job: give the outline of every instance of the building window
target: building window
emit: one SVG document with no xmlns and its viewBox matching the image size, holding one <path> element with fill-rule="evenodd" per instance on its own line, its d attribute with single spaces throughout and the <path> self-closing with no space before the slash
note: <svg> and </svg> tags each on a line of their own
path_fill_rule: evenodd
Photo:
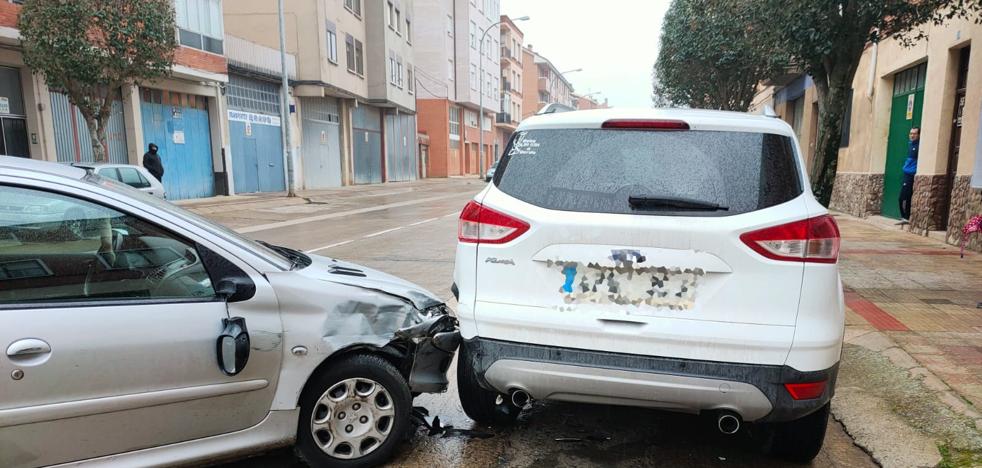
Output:
<svg viewBox="0 0 982 468">
<path fill-rule="evenodd" d="M 397 84 L 400 89 L 404 88 L 404 84 L 403 63 L 401 57 L 397 59 Z"/>
<path fill-rule="evenodd" d="M 454 24 L 452 15 L 448 14 L 447 17 L 447 34 L 449 37 L 453 37 Z"/>
<path fill-rule="evenodd" d="M 393 2 L 389 1 L 386 8 L 386 22 L 389 28 L 395 30 L 394 19 L 394 10 L 395 8 Z"/>
<path fill-rule="evenodd" d="M 412 64 L 407 64 L 406 67 L 407 79 L 406 88 L 409 94 L 413 94 L 415 91 L 415 86 L 413 68 Z"/>
<path fill-rule="evenodd" d="M 450 81 L 454 81 L 454 75 L 455 77 L 454 68 L 454 64 L 452 59 L 448 59 L 448 78 Z"/>
<path fill-rule="evenodd" d="M 459 140 L 460 136 L 460 108 L 455 106 L 451 106 L 449 110 L 449 129 L 450 139 L 455 140 Z"/>
<path fill-rule="evenodd" d="M 406 27 L 406 35 L 407 43 L 412 43 L 412 33 L 411 22 L 409 18 L 408 17 L 405 21 Z"/>
<path fill-rule="evenodd" d="M 402 23 L 400 11 L 396 8 L 394 11 L 394 26 L 397 34 L 401 35 L 402 33 Z"/>
<path fill-rule="evenodd" d="M 229 78 L 226 90 L 229 107 L 234 109 L 255 112 L 259 112 L 280 115 L 280 87 L 276 84 L 232 74 Z"/>
<path fill-rule="evenodd" d="M 472 128 L 476 128 L 478 124 L 477 113 L 469 110 L 465 110 L 465 117 L 467 126 Z"/>
<path fill-rule="evenodd" d="M 396 68 L 396 59 L 390 50 L 389 62 L 390 78 L 390 83 L 394 85 L 398 84 L 397 83 Z"/>
<path fill-rule="evenodd" d="M 223 21 L 221 0 L 175 0 L 175 10 L 179 36 L 179 41 L 182 45 L 217 54 L 223 54 Z"/>
<path fill-rule="evenodd" d="M 364 72 L 363 42 L 353 38 L 350 34 L 346 34 L 346 55 L 347 63 L 346 63 L 348 71 L 363 76 Z"/>
<path fill-rule="evenodd" d="M 335 30 L 333 30 L 333 24 L 329 24 L 326 32 L 327 46 L 327 58 L 331 63 L 336 64 L 338 63 L 337 38 Z"/>
<path fill-rule="evenodd" d="M 360 18 L 362 14 L 362 7 L 361 0 L 345 0 L 344 3 L 345 8 L 352 12 L 356 16 Z"/>
<path fill-rule="evenodd" d="M 473 62 L 470 66 L 470 83 L 471 89 L 476 90 L 478 89 L 477 72 L 477 66 Z"/>
<path fill-rule="evenodd" d="M 469 43 L 471 48 L 477 50 L 477 40 L 476 33 L 477 27 L 474 21 L 470 21 L 470 38 Z"/>
</svg>

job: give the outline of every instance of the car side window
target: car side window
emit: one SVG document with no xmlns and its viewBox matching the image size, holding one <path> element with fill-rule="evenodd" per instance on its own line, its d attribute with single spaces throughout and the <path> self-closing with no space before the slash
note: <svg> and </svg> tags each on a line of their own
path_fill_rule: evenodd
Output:
<svg viewBox="0 0 982 468">
<path fill-rule="evenodd" d="M 150 187 L 150 183 L 144 178 L 141 175 L 137 170 L 132 168 L 120 167 L 118 169 L 120 176 L 120 181 L 134 188 L 145 188 Z"/>
<path fill-rule="evenodd" d="M 105 168 L 99 170 L 98 173 L 100 176 L 108 178 L 113 180 L 120 181 L 120 177 L 118 172 L 116 168 Z"/>
<path fill-rule="evenodd" d="M 0 263 L 0 306 L 14 304 L 56 304 L 60 302 L 83 302 L 117 300 L 215 300 L 216 296 L 209 276 L 193 243 L 183 239 L 153 224 L 107 207 L 71 197 L 38 190 L 9 186 L 0 186 Z"/>
</svg>

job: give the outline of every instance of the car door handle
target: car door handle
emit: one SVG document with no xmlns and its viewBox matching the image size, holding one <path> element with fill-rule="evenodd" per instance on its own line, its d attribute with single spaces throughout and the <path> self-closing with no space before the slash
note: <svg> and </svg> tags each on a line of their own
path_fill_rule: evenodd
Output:
<svg viewBox="0 0 982 468">
<path fill-rule="evenodd" d="M 21 357 L 20 358 L 50 353 L 51 351 L 50 345 L 46 342 L 39 339 L 30 338 L 16 341 L 9 346 L 6 351 L 7 356 L 13 358 Z"/>
</svg>

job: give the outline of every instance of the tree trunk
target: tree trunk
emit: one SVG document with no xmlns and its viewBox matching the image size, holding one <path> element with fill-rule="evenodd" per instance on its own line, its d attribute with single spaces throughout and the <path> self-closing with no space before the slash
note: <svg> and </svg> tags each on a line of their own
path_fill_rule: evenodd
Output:
<svg viewBox="0 0 982 468">
<path fill-rule="evenodd" d="M 108 161 L 108 148 L 106 131 L 107 131 L 105 124 L 102 119 L 86 117 L 86 122 L 90 137 L 93 157 L 95 162 L 104 162 Z"/>
</svg>

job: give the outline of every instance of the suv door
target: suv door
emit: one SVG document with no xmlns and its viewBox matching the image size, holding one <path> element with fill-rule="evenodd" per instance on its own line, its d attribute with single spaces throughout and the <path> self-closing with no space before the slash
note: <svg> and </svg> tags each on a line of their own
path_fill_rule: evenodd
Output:
<svg viewBox="0 0 982 468">
<path fill-rule="evenodd" d="M 229 315 L 227 304 L 216 295 L 211 269 L 234 268 L 230 260 L 194 240 L 177 225 L 173 230 L 88 200 L 44 190 L 0 184 L 0 353 L 0 467 L 47 465 L 119 453 L 236 431 L 255 425 L 268 415 L 281 357 L 278 336 L 280 329 L 275 297 L 261 276 L 252 271 L 247 275 L 256 285 L 256 294 L 249 301 L 228 305 L 254 325 L 260 338 L 252 344 L 265 352 L 254 352 L 245 369 L 237 376 L 227 376 L 218 368 L 216 342 Z"/>
<path fill-rule="evenodd" d="M 478 333 L 481 337 L 570 348 L 586 348 L 623 353 L 721 361 L 783 364 L 792 343 L 802 281 L 803 263 L 769 261 L 740 241 L 740 233 L 808 217 L 793 140 L 787 136 L 763 133 L 715 131 L 650 131 L 635 129 L 576 129 L 535 129 L 515 133 L 491 185 L 481 199 L 481 222 L 501 225 L 483 230 L 482 235 L 517 228 L 521 235 L 505 242 L 481 241 L 477 244 L 475 312 Z"/>
</svg>

